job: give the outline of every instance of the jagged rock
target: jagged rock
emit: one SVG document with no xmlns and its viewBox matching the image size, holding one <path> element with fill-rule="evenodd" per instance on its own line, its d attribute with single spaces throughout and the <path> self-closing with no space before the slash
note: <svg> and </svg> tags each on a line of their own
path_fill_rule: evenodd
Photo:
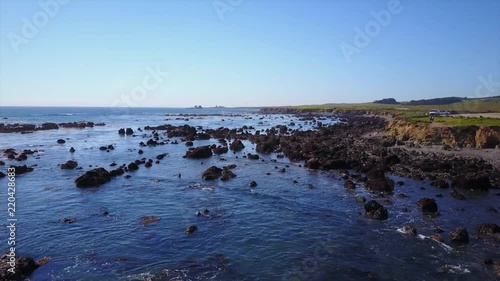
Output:
<svg viewBox="0 0 500 281">
<path fill-rule="evenodd" d="M 244 149 L 245 147 L 241 140 L 237 139 L 235 140 L 231 143 L 230 148 L 233 151 L 240 151 Z"/>
<path fill-rule="evenodd" d="M 97 168 L 87 172 L 83 175 L 77 178 L 75 181 L 77 187 L 95 187 L 101 185 L 110 181 L 111 179 L 111 175 L 106 169 L 102 168 Z"/>
<path fill-rule="evenodd" d="M 212 166 L 209 168 L 203 173 L 202 178 L 204 180 L 213 180 L 219 178 L 222 174 L 222 172 L 223 170 L 215 166 Z"/>
<path fill-rule="evenodd" d="M 223 170 L 222 177 L 221 176 L 221 181 L 227 181 L 235 177 L 236 177 L 236 173 L 235 175 L 232 171 L 228 170 Z"/>
<path fill-rule="evenodd" d="M 406 234 L 415 235 L 417 234 L 417 230 L 416 227 L 415 227 L 411 225 L 406 225 L 401 229 L 402 233 Z"/>
<path fill-rule="evenodd" d="M 127 128 L 125 132 L 126 135 L 133 135 L 134 131 L 130 128 Z"/>
<path fill-rule="evenodd" d="M 75 151 L 75 150 L 72 146 L 69 151 L 70 153 L 74 153 Z"/>
<path fill-rule="evenodd" d="M 449 234 L 453 242 L 461 244 L 468 244 L 469 242 L 469 235 L 466 229 L 462 227 L 459 227 Z"/>
<path fill-rule="evenodd" d="M 211 146 L 201 146 L 203 147 L 198 147 L 194 149 L 187 151 L 185 157 L 195 159 L 199 159 L 208 158 L 212 156 L 212 149 L 209 147 Z"/>
<path fill-rule="evenodd" d="M 476 227 L 476 234 L 478 238 L 486 239 L 490 238 L 495 239 L 500 241 L 500 226 L 496 224 L 481 224 Z"/>
<path fill-rule="evenodd" d="M 250 187 L 252 188 L 257 186 L 257 183 L 254 181 L 250 181 L 249 186 Z"/>
</svg>

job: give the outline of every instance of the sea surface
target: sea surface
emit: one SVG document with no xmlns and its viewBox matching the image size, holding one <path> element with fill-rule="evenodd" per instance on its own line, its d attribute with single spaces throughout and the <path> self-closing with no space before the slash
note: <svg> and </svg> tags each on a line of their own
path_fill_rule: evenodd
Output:
<svg viewBox="0 0 500 281">
<path fill-rule="evenodd" d="M 405 185 L 395 187 L 395 194 L 404 193 L 409 198 L 390 197 L 378 198 L 359 186 L 353 191 L 346 191 L 338 173 L 306 170 L 301 162 L 291 162 L 274 154 L 260 154 L 263 161 L 243 158 L 248 152 L 255 153 L 255 146 L 246 140 L 243 152 L 225 154 L 201 160 L 183 158 L 187 148 L 179 138 L 170 138 L 180 143 L 153 147 L 140 147 L 138 143 L 149 140 L 148 131 L 140 132 L 136 129 L 164 124 L 200 126 L 207 128 L 254 126 L 258 131 L 282 124 L 296 123 L 295 128 L 311 129 L 314 125 L 297 117 L 277 115 L 269 116 L 259 115 L 256 109 L 232 109 L 222 108 L 200 109 L 146 108 L 115 109 L 109 108 L 72 108 L 0 107 L 0 123 L 29 123 L 89 121 L 107 125 L 84 129 L 64 129 L 35 132 L 31 134 L 0 134 L 0 149 L 13 148 L 39 150 L 25 161 L 8 160 L 1 152 L 0 157 L 7 165 L 0 168 L 5 174 L 9 164 L 34 166 L 33 172 L 16 177 L 17 254 L 38 259 L 48 255 L 52 260 L 34 272 L 32 280 L 325 280 L 496 280 L 490 267 L 483 265 L 484 257 L 500 259 L 500 248 L 490 242 L 475 239 L 474 230 L 477 224 L 499 222 L 499 215 L 485 212 L 486 207 L 500 208 L 499 197 L 487 196 L 461 201 L 453 199 L 447 190 L 438 190 L 425 181 L 417 181 L 391 176 L 394 180 L 403 180 Z M 169 153 L 160 163 L 128 174 L 130 178 L 120 176 L 98 188 L 82 189 L 75 186 L 75 178 L 98 166 L 111 170 L 110 163 L 127 164 L 140 158 L 153 159 L 160 153 Z M 359 195 L 380 200 L 389 199 L 389 220 L 381 222 L 365 219 L 363 205 L 354 200 Z M 435 227 L 443 229 L 442 237 L 449 242 L 448 233 L 461 225 L 466 227 L 471 235 L 471 243 L 466 246 L 440 244 L 424 237 L 434 234 Z M 7 178 L 2 178 L 0 185 L 0 250 L 7 251 Z M 233 171 L 238 176 L 228 181 L 204 181 L 200 178 L 204 170 L 213 165 L 220 167 L 230 164 L 238 165 Z M 431 217 L 421 214 L 415 203 L 422 197 L 436 198 L 441 215 Z M 420 237 L 405 235 L 397 231 L 407 223 L 417 227 Z M 62 170 L 58 165 L 74 159 L 82 169 Z M 160 220 L 147 226 L 140 225 L 141 216 L 158 216 Z M 135 136 L 118 136 L 118 128 L 134 128 Z M 195 141 L 195 146 L 218 144 L 216 139 Z M 192 223 L 198 226 L 197 231 L 188 235 L 183 231 Z M 111 144 L 116 148 L 108 152 L 99 150 L 100 146 Z M 77 218 L 73 224 L 60 222 L 61 218 Z M 209 216 L 196 216 L 196 211 L 209 210 Z M 253 179 L 258 185 L 252 189 L 247 185 Z M 333 116 L 322 123 L 337 123 Z M 66 139 L 66 144 L 56 144 L 58 138 Z M 69 148 L 74 146 L 76 153 L 70 153 Z"/>
</svg>

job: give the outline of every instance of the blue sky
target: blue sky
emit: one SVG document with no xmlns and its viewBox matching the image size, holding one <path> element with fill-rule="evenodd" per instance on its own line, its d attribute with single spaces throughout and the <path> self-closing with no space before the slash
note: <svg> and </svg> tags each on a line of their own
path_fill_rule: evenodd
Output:
<svg viewBox="0 0 500 281">
<path fill-rule="evenodd" d="M 364 102 L 387 97 L 405 100 L 448 96 L 475 97 L 480 76 L 494 81 L 490 91 L 482 90 L 480 96 L 500 95 L 500 29 L 500 1 L 430 0 L 368 0 L 364 1 L 348 0 L 174 0 L 170 1 L 94 0 L 0 0 L 0 105 L 59 106 L 151 106 L 182 107 L 200 104 L 204 106 L 248 106 L 316 104 L 335 102 Z M 357 28 L 368 37 L 369 43 L 356 45 Z M 348 57 L 341 45 L 356 48 Z M 377 21 L 372 12 L 390 16 Z M 31 24 L 38 30 L 29 30 Z"/>
</svg>

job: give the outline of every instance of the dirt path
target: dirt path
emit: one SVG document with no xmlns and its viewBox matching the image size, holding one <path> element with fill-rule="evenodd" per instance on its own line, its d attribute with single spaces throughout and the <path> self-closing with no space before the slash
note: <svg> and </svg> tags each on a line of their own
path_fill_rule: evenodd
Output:
<svg viewBox="0 0 500 281">
<path fill-rule="evenodd" d="M 457 117 L 463 116 L 461 117 L 479 117 L 481 116 L 485 118 L 493 118 L 500 119 L 500 113 L 477 113 L 475 114 L 463 114 L 451 115 Z"/>
</svg>

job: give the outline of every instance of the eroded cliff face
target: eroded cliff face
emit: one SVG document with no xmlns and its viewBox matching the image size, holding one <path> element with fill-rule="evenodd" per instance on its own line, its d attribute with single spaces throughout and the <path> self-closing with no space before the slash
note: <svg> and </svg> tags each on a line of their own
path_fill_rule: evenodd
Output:
<svg viewBox="0 0 500 281">
<path fill-rule="evenodd" d="M 403 120 L 393 120 L 388 124 L 387 129 L 389 135 L 396 138 L 397 140 L 404 141 L 412 140 L 424 143 L 440 144 L 452 147 L 457 147 L 495 148 L 500 143 L 500 127 L 485 127 L 473 126 L 459 127 L 431 126 L 430 124 L 414 123 Z"/>
</svg>

